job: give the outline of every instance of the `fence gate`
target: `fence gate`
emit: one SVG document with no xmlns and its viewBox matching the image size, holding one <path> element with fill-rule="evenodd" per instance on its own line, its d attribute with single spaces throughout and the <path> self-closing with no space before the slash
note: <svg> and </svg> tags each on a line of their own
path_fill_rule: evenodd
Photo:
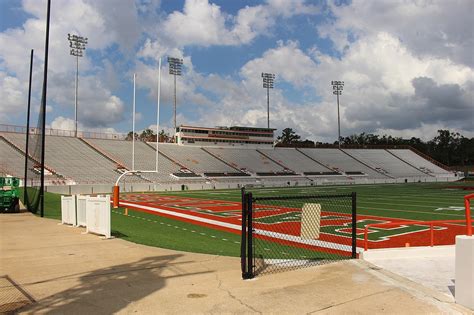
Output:
<svg viewBox="0 0 474 315">
<path fill-rule="evenodd" d="M 242 189 L 242 224 L 241 257 L 242 275 L 244 279 L 252 278 L 257 275 L 316 265 L 344 259 L 356 258 L 356 193 L 346 194 L 322 195 L 281 196 L 275 197 L 256 196 Z"/>
</svg>

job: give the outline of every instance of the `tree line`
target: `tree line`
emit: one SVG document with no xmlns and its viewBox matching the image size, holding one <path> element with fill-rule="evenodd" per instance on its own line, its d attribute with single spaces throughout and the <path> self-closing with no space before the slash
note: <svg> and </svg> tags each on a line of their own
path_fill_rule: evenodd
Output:
<svg viewBox="0 0 474 315">
<path fill-rule="evenodd" d="M 375 145 L 382 146 L 410 146 L 423 153 L 448 166 L 459 166 L 474 165 L 474 138 L 468 138 L 457 132 L 452 132 L 448 130 L 438 130 L 437 134 L 433 139 L 426 141 L 416 137 L 406 139 L 399 137 L 393 137 L 389 135 L 378 135 L 364 132 L 359 134 L 354 134 L 347 137 L 341 137 L 340 141 L 342 146 L 351 146 L 364 147 Z M 339 144 L 338 142 L 330 143 L 315 142 L 311 140 L 302 140 L 300 136 L 291 128 L 285 128 L 280 136 L 278 136 L 276 146 L 307 147 L 332 147 Z"/>
<path fill-rule="evenodd" d="M 149 129 L 145 129 L 140 133 L 136 133 L 135 131 L 135 140 L 138 140 L 146 142 L 156 142 L 156 134 L 153 130 Z M 167 133 L 163 130 L 161 130 L 158 134 L 159 138 L 159 142 L 172 142 L 173 138 Z M 125 140 L 130 141 L 133 139 L 133 133 L 131 130 L 127 135 L 125 139 Z"/>
</svg>

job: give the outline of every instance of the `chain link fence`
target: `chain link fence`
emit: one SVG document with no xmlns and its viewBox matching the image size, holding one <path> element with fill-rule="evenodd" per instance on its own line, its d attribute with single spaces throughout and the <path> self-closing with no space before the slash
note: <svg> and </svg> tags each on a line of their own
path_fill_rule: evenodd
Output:
<svg viewBox="0 0 474 315">
<path fill-rule="evenodd" d="M 247 279 L 262 274 L 266 274 L 321 264 L 356 257 L 356 194 L 283 196 L 273 197 L 261 197 L 246 192 L 242 189 L 242 242 L 241 253 L 243 278 Z"/>
</svg>

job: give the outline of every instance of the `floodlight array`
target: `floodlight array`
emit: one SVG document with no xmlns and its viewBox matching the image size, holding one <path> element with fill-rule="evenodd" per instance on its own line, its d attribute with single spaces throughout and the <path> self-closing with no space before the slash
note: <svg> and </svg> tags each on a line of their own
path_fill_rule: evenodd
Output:
<svg viewBox="0 0 474 315">
<path fill-rule="evenodd" d="M 331 85 L 333 86 L 333 94 L 336 95 L 342 95 L 342 93 L 344 85 L 344 81 L 331 81 Z"/>
<path fill-rule="evenodd" d="M 181 76 L 182 72 L 182 69 L 183 59 L 176 58 L 172 57 L 168 57 L 167 59 L 169 64 L 169 74 Z"/>
<path fill-rule="evenodd" d="M 262 73 L 261 75 L 263 79 L 263 88 L 265 88 L 269 89 L 274 87 L 274 84 L 275 74 L 269 73 Z"/>
<path fill-rule="evenodd" d="M 68 34 L 69 45 L 70 49 L 70 55 L 76 56 L 77 57 L 81 57 L 83 56 L 83 52 L 86 48 L 86 44 L 88 43 L 88 39 L 87 37 L 83 37 L 81 36 Z"/>
</svg>

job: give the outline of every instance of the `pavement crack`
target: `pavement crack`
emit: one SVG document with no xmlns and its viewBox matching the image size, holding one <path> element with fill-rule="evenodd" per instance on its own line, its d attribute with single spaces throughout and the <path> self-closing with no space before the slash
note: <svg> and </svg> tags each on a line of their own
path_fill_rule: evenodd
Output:
<svg viewBox="0 0 474 315">
<path fill-rule="evenodd" d="M 330 305 L 326 307 L 312 311 L 311 311 L 305 314 L 315 314 L 319 312 L 327 310 L 337 306 L 344 305 L 344 304 L 352 302 L 365 298 L 381 294 L 391 291 L 395 290 L 392 288 L 393 289 L 388 289 L 386 290 L 377 292 L 367 295 L 361 297 L 357 297 L 353 299 L 348 300 L 340 303 Z"/>
<path fill-rule="evenodd" d="M 220 280 L 218 275 L 216 272 L 216 280 L 218 283 L 217 289 L 218 289 L 227 293 L 228 296 L 232 299 L 236 301 L 243 306 L 247 308 L 253 312 L 260 314 L 264 314 L 262 312 L 256 309 L 250 305 L 246 303 L 231 293 L 230 290 L 226 289 L 222 287 L 222 280 Z"/>
</svg>

